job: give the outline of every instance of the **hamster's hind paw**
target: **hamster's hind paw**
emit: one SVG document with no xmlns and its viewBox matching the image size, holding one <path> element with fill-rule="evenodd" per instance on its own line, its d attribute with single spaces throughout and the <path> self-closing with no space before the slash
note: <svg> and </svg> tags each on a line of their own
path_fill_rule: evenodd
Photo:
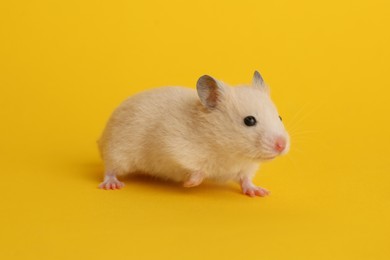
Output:
<svg viewBox="0 0 390 260">
<path fill-rule="evenodd" d="M 202 173 L 198 172 L 195 172 L 190 175 L 190 176 L 183 184 L 183 186 L 187 188 L 194 187 L 200 185 L 203 181 L 204 177 Z"/>
<path fill-rule="evenodd" d="M 124 187 L 124 183 L 119 181 L 115 176 L 106 176 L 104 180 L 99 186 L 100 189 L 111 190 L 109 189 L 113 190 L 120 189 Z"/>
</svg>

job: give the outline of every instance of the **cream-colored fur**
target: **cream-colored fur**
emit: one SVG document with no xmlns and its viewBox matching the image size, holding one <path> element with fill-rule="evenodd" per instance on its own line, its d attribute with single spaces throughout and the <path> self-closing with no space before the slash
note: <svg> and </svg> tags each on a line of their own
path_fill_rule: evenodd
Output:
<svg viewBox="0 0 390 260">
<path fill-rule="evenodd" d="M 179 182 L 185 182 L 194 174 L 199 174 L 203 177 L 220 181 L 233 180 L 241 181 L 244 177 L 252 179 L 261 161 L 280 155 L 273 150 L 275 138 L 282 136 L 287 141 L 287 146 L 283 153 L 287 152 L 289 144 L 288 135 L 270 98 L 268 88 L 263 82 L 261 76 L 255 74 L 252 86 L 231 87 L 208 76 L 203 76 L 198 82 L 198 93 L 193 89 L 178 87 L 165 87 L 143 92 L 133 96 L 122 103 L 114 112 L 110 118 L 99 142 L 99 146 L 105 165 L 106 175 L 120 175 L 136 173 L 141 173 L 155 176 Z M 248 116 L 254 116 L 258 122 L 256 126 L 249 127 L 245 125 L 243 119 Z"/>
</svg>

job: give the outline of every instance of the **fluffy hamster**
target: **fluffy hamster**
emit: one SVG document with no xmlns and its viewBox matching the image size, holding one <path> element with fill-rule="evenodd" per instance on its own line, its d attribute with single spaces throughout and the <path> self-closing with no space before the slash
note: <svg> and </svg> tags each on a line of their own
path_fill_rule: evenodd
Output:
<svg viewBox="0 0 390 260">
<path fill-rule="evenodd" d="M 275 106 L 271 100 L 268 86 L 264 82 L 260 74 L 256 71 L 253 77 L 252 85 L 232 87 L 207 75 L 200 77 L 196 86 L 197 90 L 179 87 L 167 87 L 146 91 L 128 98 L 114 111 L 98 143 L 105 167 L 105 178 L 99 187 L 105 189 L 121 189 L 124 185 L 116 176 L 139 173 L 146 174 L 183 183 L 183 187 L 193 187 L 201 184 L 204 179 L 213 179 L 219 181 L 233 180 L 240 183 L 243 193 L 250 196 L 264 196 L 268 194 L 268 190 L 253 185 L 252 180 L 261 162 L 272 159 L 287 152 L 290 146 L 289 137 Z"/>
</svg>

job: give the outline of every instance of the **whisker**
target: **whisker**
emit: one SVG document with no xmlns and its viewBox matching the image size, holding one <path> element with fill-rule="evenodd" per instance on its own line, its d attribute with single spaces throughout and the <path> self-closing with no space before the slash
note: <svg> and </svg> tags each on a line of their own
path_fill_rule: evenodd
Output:
<svg viewBox="0 0 390 260">
<path fill-rule="evenodd" d="M 309 137 L 306 137 L 307 139 L 302 138 L 300 139 L 294 139 L 294 141 L 292 143 L 292 147 L 296 147 L 297 146 L 293 144 L 298 144 L 306 143 L 308 142 L 307 138 L 312 143 L 316 143 L 313 145 L 321 146 L 322 149 L 328 150 L 332 150 L 332 147 L 326 143 L 321 141 L 321 140 Z"/>
<path fill-rule="evenodd" d="M 316 131 L 313 130 L 309 131 L 303 131 L 293 132 L 289 132 L 290 137 L 301 135 L 307 134 L 320 133 L 320 131 Z"/>
<path fill-rule="evenodd" d="M 295 147 L 293 147 L 289 149 L 293 152 L 296 151 L 300 153 L 304 154 L 306 153 L 302 150 Z"/>
<path fill-rule="evenodd" d="M 293 132 L 293 131 L 297 130 L 297 128 L 299 125 L 301 123 L 306 119 L 311 116 L 316 112 L 320 110 L 326 103 L 322 102 L 324 103 L 318 103 L 313 109 L 309 110 L 305 113 L 306 114 L 299 113 L 303 115 L 298 118 L 295 116 L 289 121 L 291 122 L 290 124 L 286 124 L 286 128 Z"/>
<path fill-rule="evenodd" d="M 301 106 L 295 114 L 291 117 L 290 122 L 294 122 L 294 121 L 300 113 L 302 113 L 306 107 L 307 107 L 310 102 L 308 101 L 303 105 Z"/>
</svg>

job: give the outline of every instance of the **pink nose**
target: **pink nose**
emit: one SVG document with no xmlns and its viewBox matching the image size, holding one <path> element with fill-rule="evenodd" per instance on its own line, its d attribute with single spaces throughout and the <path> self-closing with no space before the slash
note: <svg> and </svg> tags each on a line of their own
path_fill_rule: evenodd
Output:
<svg viewBox="0 0 390 260">
<path fill-rule="evenodd" d="M 275 151 L 279 152 L 280 153 L 284 151 L 286 147 L 286 139 L 282 137 L 277 137 L 275 141 L 275 148 L 274 146 Z"/>
</svg>

